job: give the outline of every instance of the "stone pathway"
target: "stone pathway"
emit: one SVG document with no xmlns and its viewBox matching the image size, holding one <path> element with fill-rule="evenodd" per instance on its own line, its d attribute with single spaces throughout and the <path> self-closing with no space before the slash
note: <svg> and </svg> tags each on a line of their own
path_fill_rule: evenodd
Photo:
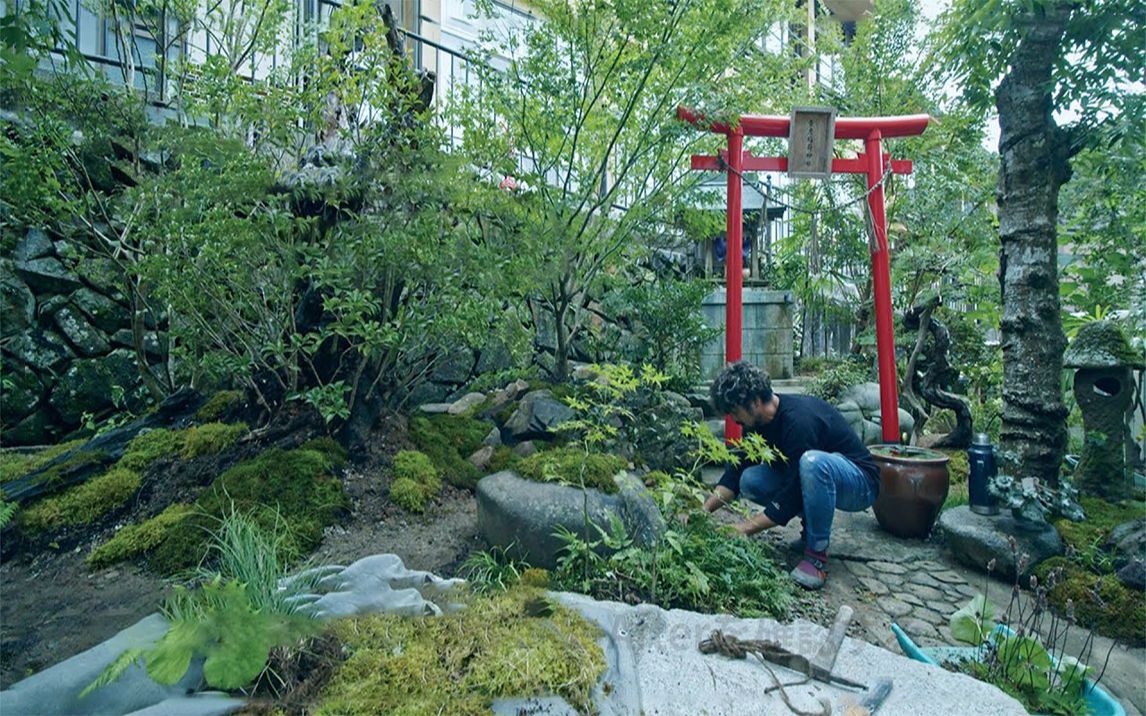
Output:
<svg viewBox="0 0 1146 716">
<path fill-rule="evenodd" d="M 908 540 L 895 537 L 881 530 L 870 510 L 860 513 L 836 512 L 827 585 L 819 593 L 803 593 L 797 615 L 828 627 L 838 607 L 846 603 L 856 611 L 850 635 L 901 654 L 890 626 L 894 621 L 921 646 L 964 646 L 953 639 L 948 626 L 951 615 L 977 594 L 985 591 L 1000 610 L 1006 607 L 1013 585 L 978 573 L 956 562 L 937 540 Z M 1146 710 L 1146 649 L 1114 645 L 1101 684 L 1119 700 L 1129 716 L 1141 716 Z M 756 536 L 775 545 L 793 567 L 802 553 L 799 520 L 794 520 L 788 525 Z M 1091 660 L 1100 670 L 1112 640 L 1095 636 Z M 1067 641 L 1067 653 L 1078 654 L 1087 636 L 1084 630 L 1074 629 Z M 721 519 L 732 521 L 739 519 L 726 511 Z M 705 476 L 713 483 L 719 474 Z"/>
</svg>

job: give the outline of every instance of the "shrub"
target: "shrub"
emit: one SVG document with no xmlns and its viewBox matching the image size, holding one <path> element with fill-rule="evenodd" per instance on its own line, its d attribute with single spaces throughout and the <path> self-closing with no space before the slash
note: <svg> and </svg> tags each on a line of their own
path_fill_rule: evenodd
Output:
<svg viewBox="0 0 1146 716">
<path fill-rule="evenodd" d="M 245 423 L 230 424 L 215 422 L 192 427 L 184 432 L 180 453 L 183 458 L 188 459 L 200 456 L 218 454 L 232 445 L 249 429 Z"/>
<path fill-rule="evenodd" d="M 869 381 L 871 374 L 871 369 L 866 359 L 860 358 L 853 358 L 829 368 L 815 377 L 808 385 L 806 389 L 807 394 L 820 398 L 830 403 L 835 403 L 847 389 L 855 385 Z"/>
<path fill-rule="evenodd" d="M 43 532 L 59 529 L 63 527 L 88 524 L 123 505 L 135 494 L 141 483 L 140 475 L 133 470 L 117 467 L 102 475 L 91 479 L 56 496 L 45 498 L 24 509 L 19 516 L 20 524 L 30 532 Z"/>
<path fill-rule="evenodd" d="M 456 486 L 472 489 L 481 475 L 479 470 L 465 459 L 479 448 L 492 427 L 489 423 L 473 418 L 443 414 L 411 418 L 409 432 L 410 438 L 417 448 L 428 456 L 440 473 L 448 482 Z"/>
<path fill-rule="evenodd" d="M 619 472 L 625 469 L 627 464 L 624 459 L 616 455 L 597 453 L 587 453 L 583 450 L 573 447 L 564 447 L 537 453 L 519 461 L 516 470 L 523 477 L 540 482 L 555 482 L 576 486 L 583 485 L 611 494 L 619 490 L 613 478 Z"/>
<path fill-rule="evenodd" d="M 376 713 L 380 705 L 401 705 L 401 713 L 413 715 L 447 713 L 464 716 L 489 713 L 494 698 L 556 694 L 566 699 L 579 713 L 591 711 L 591 692 L 606 665 L 604 654 L 596 642 L 600 629 L 569 608 L 554 603 L 551 614 L 543 619 L 528 617 L 528 604 L 545 598 L 536 590 L 518 589 L 485 597 L 474 597 L 466 609 L 442 616 L 412 619 L 395 615 L 378 615 L 335 622 L 333 629 L 350 656 L 337 669 L 314 712 L 321 716 L 360 716 Z"/>
<path fill-rule="evenodd" d="M 87 564 L 93 569 L 105 567 L 146 553 L 161 543 L 167 536 L 170 530 L 192 514 L 194 507 L 188 504 L 176 503 L 169 506 L 161 513 L 140 523 L 125 526 L 107 541 L 95 548 L 86 559 Z"/>
<path fill-rule="evenodd" d="M 265 531 L 276 530 L 280 523 L 285 524 L 287 533 L 281 546 L 286 559 L 295 560 L 312 551 L 321 541 L 323 529 L 334 521 L 349 506 L 340 481 L 331 475 L 339 463 L 329 454 L 310 449 L 285 450 L 272 448 L 227 470 L 196 500 L 196 513 L 173 527 L 151 555 L 150 565 L 159 572 L 169 574 L 199 563 L 205 555 L 210 533 L 218 527 L 227 515 L 237 511 L 246 514 Z"/>
</svg>

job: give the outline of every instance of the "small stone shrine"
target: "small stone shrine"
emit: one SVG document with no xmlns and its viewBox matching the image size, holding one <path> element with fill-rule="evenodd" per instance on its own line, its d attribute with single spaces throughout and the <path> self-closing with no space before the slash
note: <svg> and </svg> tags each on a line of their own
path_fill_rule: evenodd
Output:
<svg viewBox="0 0 1146 716">
<path fill-rule="evenodd" d="M 1085 432 L 1082 454 L 1074 473 L 1075 486 L 1083 493 L 1115 500 L 1129 497 L 1132 491 L 1135 446 L 1127 426 L 1127 415 L 1133 404 L 1134 386 L 1133 370 L 1146 367 L 1143 356 L 1135 354 L 1125 336 L 1115 323 L 1107 321 L 1097 321 L 1085 324 L 1071 343 L 1063 357 L 1063 368 L 1075 368 L 1074 393 L 1082 414 Z"/>
</svg>

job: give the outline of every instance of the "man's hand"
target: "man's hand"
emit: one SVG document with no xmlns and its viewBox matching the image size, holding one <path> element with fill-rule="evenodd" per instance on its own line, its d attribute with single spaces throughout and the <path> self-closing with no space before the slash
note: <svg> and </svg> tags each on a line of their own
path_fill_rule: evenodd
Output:
<svg viewBox="0 0 1146 716">
<path fill-rule="evenodd" d="M 707 512 L 711 513 L 735 500 L 735 495 L 728 488 L 718 485 L 714 490 L 713 494 L 708 497 L 703 505 L 703 509 Z"/>
<path fill-rule="evenodd" d="M 736 524 L 734 528 L 738 533 L 745 536 L 749 536 L 777 525 L 766 514 L 757 514 L 751 518 Z"/>
</svg>

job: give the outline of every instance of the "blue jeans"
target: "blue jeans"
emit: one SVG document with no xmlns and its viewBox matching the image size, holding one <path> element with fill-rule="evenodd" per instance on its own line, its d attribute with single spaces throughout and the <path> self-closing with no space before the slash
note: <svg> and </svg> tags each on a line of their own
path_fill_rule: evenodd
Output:
<svg viewBox="0 0 1146 716">
<path fill-rule="evenodd" d="M 803 519 L 807 548 L 820 552 L 827 551 L 835 509 L 858 513 L 871 506 L 876 497 L 876 490 L 861 469 L 841 454 L 809 449 L 800 459 L 798 469 L 804 508 Z M 766 465 L 759 465 L 743 470 L 740 483 L 741 495 L 754 502 L 763 504 L 784 485 L 785 471 Z"/>
</svg>

